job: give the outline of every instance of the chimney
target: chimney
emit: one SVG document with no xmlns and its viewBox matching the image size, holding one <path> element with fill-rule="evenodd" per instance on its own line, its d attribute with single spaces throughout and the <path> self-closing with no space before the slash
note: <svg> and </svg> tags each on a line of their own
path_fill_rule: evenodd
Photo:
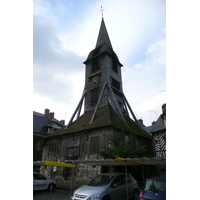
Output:
<svg viewBox="0 0 200 200">
<path fill-rule="evenodd" d="M 166 103 L 162 105 L 162 112 L 161 117 L 163 120 L 166 127 Z"/>
<path fill-rule="evenodd" d="M 162 110 L 163 114 L 167 115 L 166 114 L 166 103 L 162 105 Z"/>
<path fill-rule="evenodd" d="M 138 120 L 143 124 L 143 120 L 142 119 L 142 118 Z"/>
<path fill-rule="evenodd" d="M 60 120 L 60 124 L 61 122 L 64 126 L 65 124 L 65 120 Z"/>
<path fill-rule="evenodd" d="M 54 112 L 50 112 L 49 117 L 51 119 L 55 118 L 54 117 Z"/>
<path fill-rule="evenodd" d="M 44 117 L 49 118 L 49 112 L 50 110 L 49 109 L 45 109 L 44 116 Z"/>
<path fill-rule="evenodd" d="M 152 124 L 152 126 L 157 122 L 153 121 Z"/>
</svg>

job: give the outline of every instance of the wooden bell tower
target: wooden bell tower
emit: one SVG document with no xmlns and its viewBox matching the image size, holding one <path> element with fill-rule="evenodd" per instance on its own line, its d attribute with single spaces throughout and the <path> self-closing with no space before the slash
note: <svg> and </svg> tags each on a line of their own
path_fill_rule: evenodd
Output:
<svg viewBox="0 0 200 200">
<path fill-rule="evenodd" d="M 123 66 L 120 62 L 117 56 L 112 47 L 110 39 L 105 25 L 103 16 L 102 19 L 98 36 L 95 48 L 89 54 L 85 62 L 84 61 L 85 67 L 85 85 L 83 94 L 81 99 L 73 115 L 66 128 L 70 125 L 70 124 L 77 113 L 77 118 L 79 117 L 82 106 L 84 99 L 84 113 L 90 111 L 94 111 L 90 122 L 91 124 L 95 118 L 97 112 L 99 108 L 106 106 L 111 106 L 114 111 L 124 122 L 126 125 L 126 120 L 124 119 L 124 115 L 129 115 L 128 108 L 136 123 L 140 126 L 123 92 L 121 71 L 121 67 Z"/>
</svg>

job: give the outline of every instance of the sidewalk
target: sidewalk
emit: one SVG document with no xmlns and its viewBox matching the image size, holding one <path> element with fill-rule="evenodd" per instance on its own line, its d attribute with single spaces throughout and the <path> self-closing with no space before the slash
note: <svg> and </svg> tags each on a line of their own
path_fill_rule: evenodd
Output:
<svg viewBox="0 0 200 200">
<path fill-rule="evenodd" d="M 48 191 L 34 191 L 33 194 L 33 200 L 48 200 L 46 199 L 51 200 L 71 200 L 70 191 L 70 190 L 59 189 L 55 188 L 52 193 Z"/>
</svg>

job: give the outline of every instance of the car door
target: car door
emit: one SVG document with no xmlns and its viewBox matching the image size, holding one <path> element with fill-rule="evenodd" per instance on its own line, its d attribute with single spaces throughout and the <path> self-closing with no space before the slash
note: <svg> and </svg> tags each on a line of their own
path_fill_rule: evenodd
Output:
<svg viewBox="0 0 200 200">
<path fill-rule="evenodd" d="M 111 199 L 118 200 L 123 200 L 124 198 L 124 188 L 123 183 L 122 176 L 118 176 L 112 181 L 111 186 L 111 188 L 109 192 L 109 194 L 111 197 Z"/>
<path fill-rule="evenodd" d="M 33 182 L 33 189 L 36 190 L 40 190 L 47 189 L 48 185 L 47 186 L 48 183 L 46 177 L 42 176 L 44 175 L 38 174 L 33 174 L 33 179 L 34 177 Z"/>
<path fill-rule="evenodd" d="M 133 193 L 133 186 L 131 180 L 131 178 L 129 174 L 128 173 L 126 178 L 126 175 L 121 175 L 123 184 L 122 185 L 122 199 L 127 199 L 127 191 L 128 193 L 128 198 L 131 198 Z M 126 179 L 127 177 L 127 181 Z"/>
<path fill-rule="evenodd" d="M 127 176 L 127 182 L 126 179 L 126 175 L 122 175 L 123 185 L 123 198 L 126 199 L 127 199 L 127 189 L 128 191 L 128 197 L 131 198 L 133 193 L 133 186 L 130 175 L 128 173 Z"/>
</svg>

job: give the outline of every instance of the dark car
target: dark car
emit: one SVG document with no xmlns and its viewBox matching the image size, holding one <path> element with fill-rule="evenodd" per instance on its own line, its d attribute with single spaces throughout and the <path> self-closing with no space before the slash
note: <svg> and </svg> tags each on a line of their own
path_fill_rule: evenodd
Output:
<svg viewBox="0 0 200 200">
<path fill-rule="evenodd" d="M 152 178 L 146 179 L 145 188 L 141 191 L 139 196 L 140 200 L 144 200 L 148 199 L 149 200 L 166 200 L 166 178 L 156 177 L 154 178 Z"/>
</svg>

